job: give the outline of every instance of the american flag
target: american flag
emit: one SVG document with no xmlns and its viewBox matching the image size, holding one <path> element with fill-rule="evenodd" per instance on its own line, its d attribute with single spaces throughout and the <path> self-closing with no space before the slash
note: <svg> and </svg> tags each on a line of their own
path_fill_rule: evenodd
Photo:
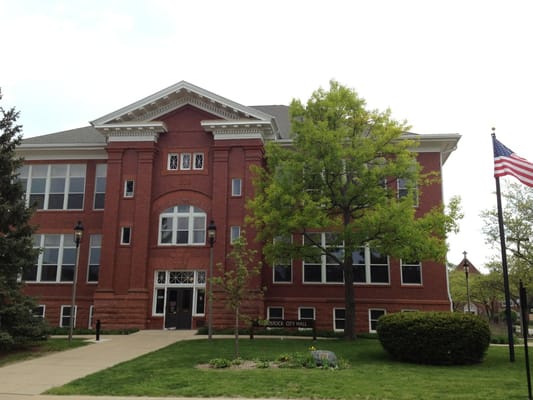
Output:
<svg viewBox="0 0 533 400">
<path fill-rule="evenodd" d="M 499 177 L 507 175 L 513 176 L 521 182 L 529 187 L 533 187 L 533 164 L 525 159 L 515 154 L 515 153 L 500 142 L 493 136 L 494 164 L 494 176 Z"/>
</svg>

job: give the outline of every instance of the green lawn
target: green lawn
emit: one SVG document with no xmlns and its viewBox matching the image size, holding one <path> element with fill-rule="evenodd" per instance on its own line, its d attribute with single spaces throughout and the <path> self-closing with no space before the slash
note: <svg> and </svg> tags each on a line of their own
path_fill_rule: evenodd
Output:
<svg viewBox="0 0 533 400">
<path fill-rule="evenodd" d="M 0 352 L 0 367 L 8 364 L 42 356 L 54 352 L 62 351 L 90 344 L 82 339 L 74 338 L 70 344 L 67 339 L 59 338 L 50 338 L 50 339 L 29 344 L 19 348 L 4 352 Z"/>
<path fill-rule="evenodd" d="M 479 365 L 444 367 L 414 365 L 390 361 L 377 340 L 361 339 L 351 343 L 339 340 L 327 340 L 319 341 L 287 339 L 242 339 L 240 343 L 242 359 L 255 360 L 275 360 L 281 353 L 306 352 L 310 346 L 333 351 L 351 365 L 347 368 L 338 370 L 273 368 L 248 370 L 196 369 L 196 365 L 220 357 L 233 359 L 233 340 L 215 338 L 212 344 L 205 340 L 179 342 L 161 350 L 73 382 L 63 387 L 50 390 L 48 394 L 140 396 L 255 397 L 378 400 L 404 400 L 409 399 L 434 400 L 487 399 L 496 400 L 527 399 L 527 389 L 522 347 L 516 347 L 516 363 L 508 362 L 508 347 L 491 347 L 485 361 Z"/>
</svg>

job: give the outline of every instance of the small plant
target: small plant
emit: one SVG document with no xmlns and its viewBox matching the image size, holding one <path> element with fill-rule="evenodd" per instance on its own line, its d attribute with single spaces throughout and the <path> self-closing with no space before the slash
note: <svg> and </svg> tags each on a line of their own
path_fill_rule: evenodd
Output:
<svg viewBox="0 0 533 400">
<path fill-rule="evenodd" d="M 224 358 L 215 358 L 210 360 L 209 361 L 209 365 L 213 368 L 220 369 L 225 368 L 229 368 L 232 364 L 233 363 L 229 360 Z"/>
</svg>

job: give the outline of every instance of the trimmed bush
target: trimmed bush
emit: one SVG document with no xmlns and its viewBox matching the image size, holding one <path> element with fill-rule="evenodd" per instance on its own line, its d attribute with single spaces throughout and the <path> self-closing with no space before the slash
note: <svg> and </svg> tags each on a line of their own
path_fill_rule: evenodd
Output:
<svg viewBox="0 0 533 400">
<path fill-rule="evenodd" d="M 385 315 L 380 318 L 377 325 L 378 337 L 384 349 L 395 359 L 414 363 L 439 365 L 470 364 L 477 363 L 482 361 L 490 343 L 490 329 L 488 323 L 479 317 L 471 314 L 443 312 L 405 312 Z"/>
</svg>

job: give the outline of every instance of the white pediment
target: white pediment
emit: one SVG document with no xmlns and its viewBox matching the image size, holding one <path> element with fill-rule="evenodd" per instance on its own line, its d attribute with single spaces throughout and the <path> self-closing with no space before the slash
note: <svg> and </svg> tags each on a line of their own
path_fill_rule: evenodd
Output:
<svg viewBox="0 0 533 400">
<path fill-rule="evenodd" d="M 272 116 L 255 109 L 237 103 L 184 81 L 182 81 L 176 84 L 120 109 L 98 118 L 90 122 L 94 126 L 100 126 L 110 124 L 121 124 L 133 122 L 148 121 L 154 121 L 163 115 L 187 105 L 193 106 L 199 109 L 203 110 L 224 120 L 239 120 L 248 119 L 265 121 L 271 124 L 272 120 Z"/>
</svg>

